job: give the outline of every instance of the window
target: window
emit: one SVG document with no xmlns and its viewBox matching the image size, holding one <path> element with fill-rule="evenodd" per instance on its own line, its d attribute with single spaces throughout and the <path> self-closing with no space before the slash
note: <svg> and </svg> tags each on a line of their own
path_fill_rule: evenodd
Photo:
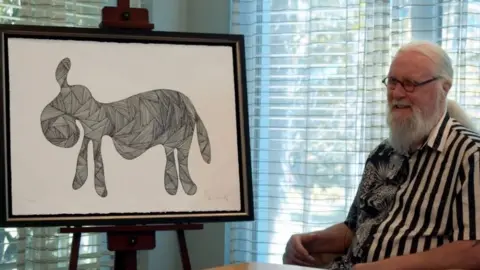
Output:
<svg viewBox="0 0 480 270">
<path fill-rule="evenodd" d="M 255 261 L 281 263 L 286 242 L 292 234 L 323 229 L 345 219 L 363 171 L 364 162 L 369 152 L 389 134 L 385 119 L 386 94 L 381 81 L 387 73 L 392 55 L 402 44 L 414 39 L 425 39 L 438 42 L 449 51 L 454 61 L 456 78 L 450 98 L 458 101 L 475 119 L 477 126 L 480 109 L 478 82 L 479 30 L 477 21 L 479 4 L 462 1 L 451 1 L 440 5 L 430 1 L 393 0 L 387 1 L 340 0 L 233 0 L 232 32 L 245 34 L 246 44 L 247 72 L 256 218 L 256 222 L 232 224 L 230 228 L 230 262 Z"/>
</svg>

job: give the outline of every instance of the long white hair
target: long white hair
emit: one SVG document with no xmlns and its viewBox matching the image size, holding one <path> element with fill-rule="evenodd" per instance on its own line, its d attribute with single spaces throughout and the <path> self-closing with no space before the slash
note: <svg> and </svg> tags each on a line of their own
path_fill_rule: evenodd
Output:
<svg viewBox="0 0 480 270">
<path fill-rule="evenodd" d="M 473 131 L 477 132 L 475 127 L 472 122 L 471 119 L 464 110 L 460 107 L 458 103 L 453 100 L 449 99 L 447 101 L 447 111 L 451 117 L 455 119 L 464 126 L 469 129 Z"/>
</svg>

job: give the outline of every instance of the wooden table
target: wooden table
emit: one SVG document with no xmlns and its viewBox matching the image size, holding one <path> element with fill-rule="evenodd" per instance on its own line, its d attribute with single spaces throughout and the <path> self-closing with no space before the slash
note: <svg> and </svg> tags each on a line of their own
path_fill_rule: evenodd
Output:
<svg viewBox="0 0 480 270">
<path fill-rule="evenodd" d="M 260 263 L 241 263 L 243 264 L 227 265 L 203 270 L 311 270 L 315 269 L 320 270 L 323 268 L 314 268 L 297 266 L 289 265 L 274 264 Z"/>
</svg>

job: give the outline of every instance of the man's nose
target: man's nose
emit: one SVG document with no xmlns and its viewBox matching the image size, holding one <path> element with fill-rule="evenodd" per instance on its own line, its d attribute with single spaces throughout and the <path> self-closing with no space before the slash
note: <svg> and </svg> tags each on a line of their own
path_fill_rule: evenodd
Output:
<svg viewBox="0 0 480 270">
<path fill-rule="evenodd" d="M 406 93 L 405 88 L 404 90 L 403 86 L 399 83 L 398 82 L 393 90 L 391 90 L 390 89 L 392 98 L 397 99 L 399 99 L 405 97 Z"/>
</svg>

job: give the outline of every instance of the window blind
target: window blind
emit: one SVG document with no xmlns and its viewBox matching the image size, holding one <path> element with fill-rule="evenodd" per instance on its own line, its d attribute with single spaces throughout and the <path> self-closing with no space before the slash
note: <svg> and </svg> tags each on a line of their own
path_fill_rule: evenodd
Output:
<svg viewBox="0 0 480 270">
<path fill-rule="evenodd" d="M 474 117 L 474 124 L 479 125 L 480 101 L 478 58 L 479 54 L 479 4 L 471 1 L 389 0 L 234 0 L 232 11 L 232 32 L 244 34 L 246 39 L 247 72 L 256 221 L 237 223 L 230 225 L 230 262 L 257 261 L 280 263 L 287 241 L 292 234 L 322 229 L 344 220 L 357 189 L 368 153 L 389 134 L 386 124 L 386 93 L 381 81 L 387 74 L 392 56 L 401 45 L 415 39 L 431 40 L 440 44 L 449 52 L 453 60 L 456 78 L 449 98 L 456 100 Z"/>
</svg>

